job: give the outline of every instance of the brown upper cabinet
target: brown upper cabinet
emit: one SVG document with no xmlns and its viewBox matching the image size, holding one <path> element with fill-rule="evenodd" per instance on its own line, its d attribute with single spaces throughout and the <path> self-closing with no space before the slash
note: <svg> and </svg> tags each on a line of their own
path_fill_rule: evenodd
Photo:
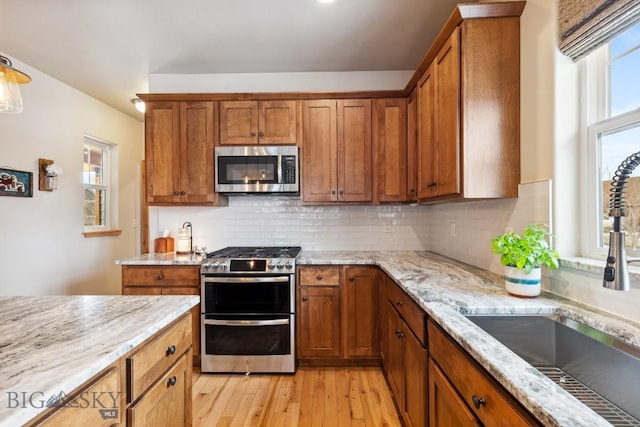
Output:
<svg viewBox="0 0 640 427">
<path fill-rule="evenodd" d="M 183 101 L 185 102 L 147 102 L 145 124 L 146 202 L 151 205 L 223 205 L 227 199 L 214 192 L 214 148 L 215 144 L 214 123 L 216 103 L 210 101 L 198 102 Z"/>
<path fill-rule="evenodd" d="M 408 162 L 407 127 L 407 102 L 405 98 L 394 98 L 392 99 L 377 99 L 373 101 L 373 131 L 375 194 L 376 201 L 383 202 L 403 202 L 408 200 Z"/>
<path fill-rule="evenodd" d="M 302 102 L 303 132 L 302 155 L 302 202 L 372 202 L 371 99 L 350 99 L 348 100 L 311 100 Z"/>
<path fill-rule="evenodd" d="M 421 202 L 430 202 L 465 199 L 506 198 L 517 197 L 520 173 L 520 15 L 524 7 L 524 1 L 481 5 L 459 5 L 452 15 L 419 68 L 421 74 L 414 78 L 417 91 L 418 171 L 418 197 Z"/>
<path fill-rule="evenodd" d="M 282 144 L 297 144 L 297 102 L 293 100 L 276 100 L 254 101 L 220 101 L 220 145 L 242 145 L 265 144 L 275 145 Z"/>
</svg>

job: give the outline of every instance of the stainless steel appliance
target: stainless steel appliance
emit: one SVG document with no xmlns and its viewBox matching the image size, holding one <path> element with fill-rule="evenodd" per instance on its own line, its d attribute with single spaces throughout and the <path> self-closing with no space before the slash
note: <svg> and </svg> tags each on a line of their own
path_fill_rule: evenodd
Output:
<svg viewBox="0 0 640 427">
<path fill-rule="evenodd" d="M 215 148 L 215 192 L 230 193 L 299 193 L 299 170 L 298 147 L 294 146 L 224 146 Z"/>
<path fill-rule="evenodd" d="M 295 373 L 295 263 L 301 247 L 229 247 L 208 254 L 201 267 L 201 372 L 266 372 Z"/>
</svg>

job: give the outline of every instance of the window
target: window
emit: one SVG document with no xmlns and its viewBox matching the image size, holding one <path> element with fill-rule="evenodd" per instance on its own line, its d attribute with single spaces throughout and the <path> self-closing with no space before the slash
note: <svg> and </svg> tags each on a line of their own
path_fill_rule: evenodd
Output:
<svg viewBox="0 0 640 427">
<path fill-rule="evenodd" d="M 587 145 L 588 206 L 586 256 L 602 257 L 606 255 L 610 232 L 613 224 L 609 214 L 609 199 L 611 182 L 619 166 L 629 155 L 640 151 L 640 77 L 637 73 L 640 69 L 640 22 L 617 36 L 608 44 L 586 58 L 586 76 L 587 122 L 588 126 Z M 621 221 L 623 231 L 627 232 L 626 243 L 627 249 L 631 251 L 640 251 L 640 167 L 633 172 L 627 184 L 624 199 L 627 209 L 627 215 Z"/>
<path fill-rule="evenodd" d="M 111 158 L 112 152 L 116 149 L 115 145 L 85 135 L 83 153 L 84 221 L 85 232 L 98 232 L 108 230 L 115 226 L 113 212 L 114 188 L 111 171 L 112 165 Z"/>
</svg>

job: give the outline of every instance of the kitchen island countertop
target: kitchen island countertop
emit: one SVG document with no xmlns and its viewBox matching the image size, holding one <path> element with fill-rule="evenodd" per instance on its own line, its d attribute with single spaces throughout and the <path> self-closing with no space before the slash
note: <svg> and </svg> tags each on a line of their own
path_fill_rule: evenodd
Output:
<svg viewBox="0 0 640 427">
<path fill-rule="evenodd" d="M 303 251 L 297 261 L 297 265 L 377 265 L 397 283 L 446 331 L 484 368 L 545 426 L 581 427 L 608 426 L 611 425 L 465 317 L 471 314 L 562 315 L 602 331 L 632 345 L 640 347 L 640 324 L 546 293 L 536 298 L 519 298 L 511 296 L 505 291 L 502 276 L 426 251 Z M 135 265 L 172 264 L 172 254 L 159 254 L 118 261 L 124 265 Z M 175 264 L 184 264 L 184 260 L 176 255 Z"/>
<path fill-rule="evenodd" d="M 0 392 L 3 402 L 0 406 L 0 426 L 17 426 L 29 421 L 46 409 L 46 400 L 63 392 L 68 394 L 188 311 L 200 301 L 198 297 L 188 296 L 6 296 L 0 298 L 0 377 L 2 381 Z"/>
</svg>

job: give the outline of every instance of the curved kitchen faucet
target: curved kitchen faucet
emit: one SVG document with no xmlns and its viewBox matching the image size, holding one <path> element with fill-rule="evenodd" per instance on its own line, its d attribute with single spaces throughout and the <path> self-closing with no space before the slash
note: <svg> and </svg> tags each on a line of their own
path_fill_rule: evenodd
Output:
<svg viewBox="0 0 640 427">
<path fill-rule="evenodd" d="M 610 233 L 609 250 L 604 271 L 603 287 L 616 290 L 628 291 L 630 289 L 629 276 L 627 265 L 630 262 L 639 262 L 640 258 L 636 259 L 627 259 L 625 247 L 625 233 L 621 231 L 621 218 L 626 215 L 626 209 L 623 197 L 626 185 L 629 178 L 634 169 L 640 164 L 640 152 L 636 152 L 625 159 L 620 165 L 616 171 L 611 184 L 609 216 L 614 219 L 613 229 Z"/>
</svg>

